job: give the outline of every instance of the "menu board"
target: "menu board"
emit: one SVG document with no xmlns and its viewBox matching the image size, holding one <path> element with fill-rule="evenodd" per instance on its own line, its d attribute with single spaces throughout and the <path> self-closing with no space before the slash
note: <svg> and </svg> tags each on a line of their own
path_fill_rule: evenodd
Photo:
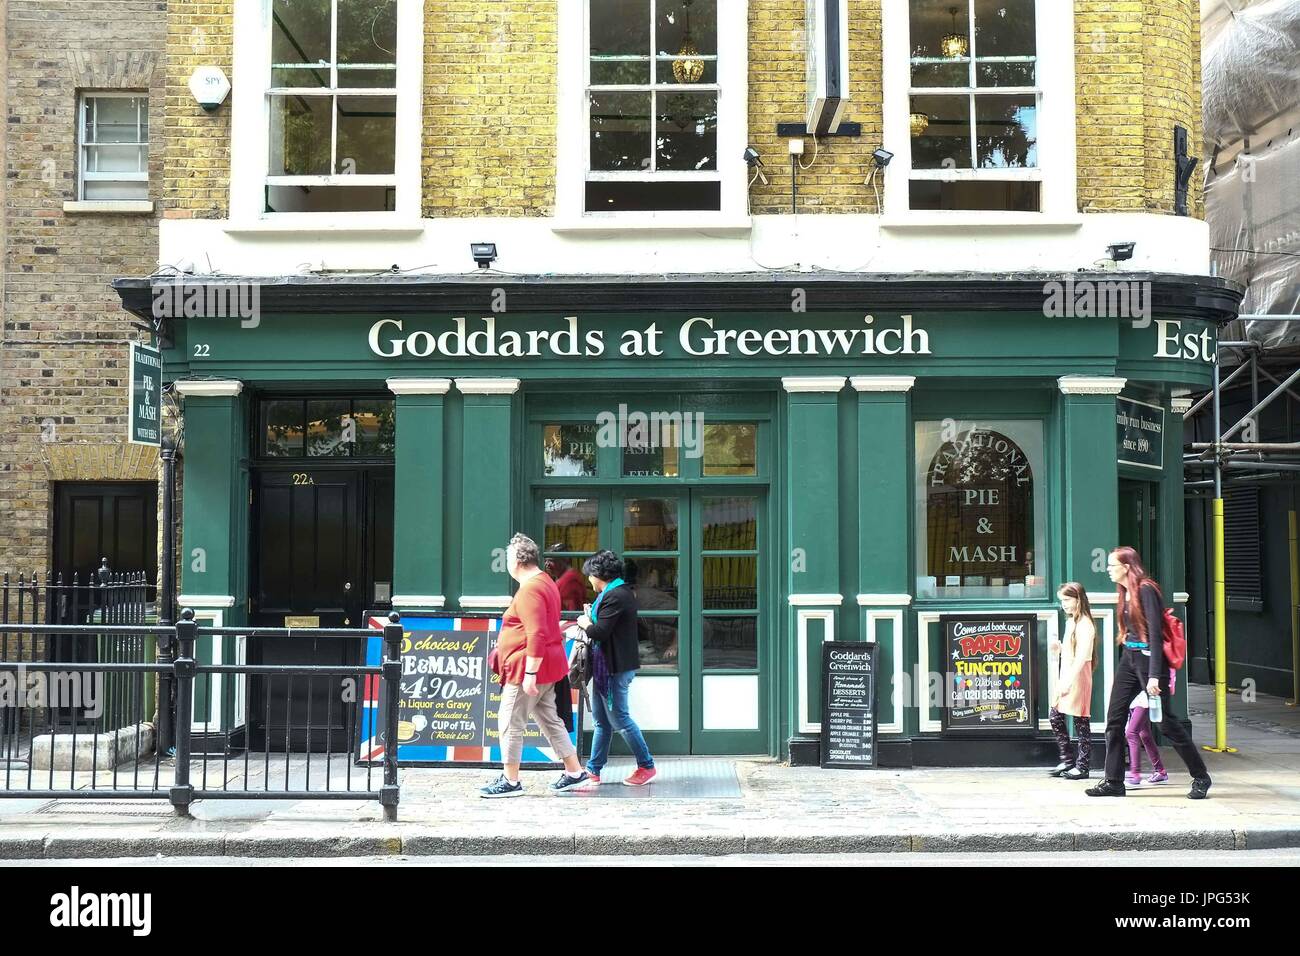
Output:
<svg viewBox="0 0 1300 956">
<path fill-rule="evenodd" d="M 1031 734 L 1036 730 L 1036 700 L 1033 690 L 1033 651 L 1037 625 L 1036 616 L 988 615 L 944 615 L 940 617 L 947 671 L 943 727 L 944 733 Z"/>
<path fill-rule="evenodd" d="M 501 763 L 498 718 L 502 688 L 486 662 L 499 636 L 500 616 L 460 616 L 452 614 L 403 617 L 402 672 L 398 719 L 398 762 L 409 765 L 490 765 Z M 361 705 L 358 738 L 358 760 L 364 763 L 382 760 L 388 746 L 385 737 L 387 713 L 378 678 L 368 678 Z M 559 766 L 560 762 L 534 721 L 530 720 L 524 735 L 523 765 L 532 768 Z M 378 637 L 368 640 L 366 665 L 378 666 L 383 661 L 383 639 Z M 380 631 L 386 622 L 383 616 L 371 616 L 368 625 Z M 576 745 L 577 714 L 575 708 L 573 739 Z M 573 693 L 570 706 L 577 707 L 577 693 Z"/>
<path fill-rule="evenodd" d="M 876 767 L 876 644 L 859 642 L 825 642 L 822 653 L 823 699 L 821 729 L 821 767 L 855 769 Z"/>
</svg>

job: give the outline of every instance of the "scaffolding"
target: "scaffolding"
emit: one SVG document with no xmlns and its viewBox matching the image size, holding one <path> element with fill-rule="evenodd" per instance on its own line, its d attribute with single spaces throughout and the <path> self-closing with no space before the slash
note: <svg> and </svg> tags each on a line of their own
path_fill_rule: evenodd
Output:
<svg viewBox="0 0 1300 956">
<path fill-rule="evenodd" d="M 1197 416 L 1210 407 L 1212 441 L 1191 441 L 1184 446 L 1185 494 L 1193 499 L 1210 496 L 1213 543 L 1213 655 L 1217 740 L 1209 750 L 1227 752 L 1226 707 L 1227 680 L 1224 485 L 1280 485 L 1289 489 L 1288 529 L 1293 690 L 1290 707 L 1300 701 L 1300 556 L 1297 552 L 1297 483 L 1300 479 L 1300 443 L 1293 403 L 1300 403 L 1300 188 L 1300 16 L 1300 0 L 1203 0 L 1202 20 L 1205 198 L 1213 271 L 1247 287 L 1240 317 L 1221 330 L 1211 389 L 1184 413 L 1184 422 L 1195 426 Z M 1285 441 L 1263 442 L 1258 433 L 1259 415 L 1279 400 L 1285 400 Z M 1250 389 L 1249 411 L 1225 431 L 1222 416 L 1223 395 L 1234 386 Z"/>
</svg>

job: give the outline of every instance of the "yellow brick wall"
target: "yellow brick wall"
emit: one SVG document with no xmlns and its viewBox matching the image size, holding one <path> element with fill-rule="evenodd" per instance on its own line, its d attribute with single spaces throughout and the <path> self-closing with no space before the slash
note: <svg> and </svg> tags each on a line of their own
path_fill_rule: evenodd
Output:
<svg viewBox="0 0 1300 956">
<path fill-rule="evenodd" d="M 427 217 L 551 216 L 555 200 L 557 15 L 555 0 L 493 0 L 488 4 L 469 0 L 425 0 L 424 104 L 422 144 L 423 212 Z"/>
<path fill-rule="evenodd" d="M 787 143 L 776 135 L 777 122 L 803 122 L 805 109 L 805 0 L 749 0 L 749 141 L 764 158 L 769 185 L 756 181 L 750 191 L 752 213 L 789 213 L 791 209 L 791 177 Z M 859 0 L 850 4 L 850 103 L 843 118 L 863 124 L 861 138 L 827 138 L 818 144 L 819 154 L 813 163 L 814 142 L 807 140 L 803 164 L 812 167 L 798 172 L 798 203 L 800 212 L 847 213 L 876 213 L 874 190 L 864 182 L 871 167 L 871 153 L 881 145 L 883 127 L 881 57 L 881 13 L 879 0 Z M 721 163 L 734 161 L 730 155 L 720 157 Z"/>
<path fill-rule="evenodd" d="M 424 125 L 422 134 L 423 214 L 430 217 L 545 216 L 554 214 L 557 17 L 554 0 L 425 0 Z M 1075 0 L 1079 210 L 1087 212 L 1130 210 L 1173 212 L 1172 131 L 1175 122 L 1190 128 L 1192 155 L 1200 155 L 1199 15 L 1196 0 Z M 170 218 L 221 218 L 228 215 L 230 106 L 206 114 L 193 101 L 186 84 L 195 65 L 215 63 L 231 74 L 231 3 L 173 0 L 168 9 L 166 155 L 163 215 Z M 804 107 L 804 0 L 749 0 L 749 140 L 767 160 L 768 186 L 756 182 L 750 193 L 753 213 L 782 213 L 790 210 L 790 171 L 785 142 L 776 136 L 776 123 L 801 121 Z M 845 118 L 863 124 L 862 138 L 824 140 L 812 168 L 799 172 L 800 211 L 876 212 L 874 194 L 864 182 L 882 135 L 880 0 L 852 0 L 850 10 L 852 101 Z M 1192 178 L 1192 211 L 1203 216 L 1198 171 Z M 814 161 L 811 141 L 803 163 Z"/>
<path fill-rule="evenodd" d="M 231 97 L 218 110 L 208 113 L 198 106 L 188 88 L 189 77 L 198 65 L 219 65 L 233 84 L 238 82 L 232 68 L 232 2 L 200 2 L 196 0 L 175 0 L 167 5 L 165 136 L 165 167 L 162 207 L 163 218 L 219 219 L 228 217 L 229 195 Z"/>
<path fill-rule="evenodd" d="M 1201 131 L 1199 11 L 1197 0 L 1075 0 L 1078 204 L 1081 211 L 1173 211 L 1173 126 L 1182 125 L 1189 129 L 1189 155 L 1199 156 Z M 1198 168 L 1189 189 L 1189 211 L 1203 218 Z"/>
</svg>

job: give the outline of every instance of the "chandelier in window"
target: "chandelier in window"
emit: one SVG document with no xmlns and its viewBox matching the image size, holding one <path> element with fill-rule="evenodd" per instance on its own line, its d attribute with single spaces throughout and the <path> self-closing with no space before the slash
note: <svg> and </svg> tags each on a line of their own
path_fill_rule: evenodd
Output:
<svg viewBox="0 0 1300 956">
<path fill-rule="evenodd" d="M 911 136 L 916 137 L 923 135 L 927 130 L 930 122 L 928 114 L 921 112 L 911 112 L 909 118 L 909 124 Z"/>
<path fill-rule="evenodd" d="M 950 58 L 959 58 L 967 55 L 969 48 L 968 38 L 965 34 L 957 32 L 957 27 L 955 19 L 959 8 L 954 6 L 949 9 L 952 18 L 953 30 L 941 38 L 940 46 L 944 56 Z"/>
<path fill-rule="evenodd" d="M 693 40 L 690 28 L 689 11 L 692 0 L 682 0 L 685 14 L 685 31 L 681 45 L 672 65 L 673 74 L 678 83 L 687 84 L 698 83 L 703 77 L 705 69 L 704 61 L 699 58 L 700 52 Z"/>
</svg>

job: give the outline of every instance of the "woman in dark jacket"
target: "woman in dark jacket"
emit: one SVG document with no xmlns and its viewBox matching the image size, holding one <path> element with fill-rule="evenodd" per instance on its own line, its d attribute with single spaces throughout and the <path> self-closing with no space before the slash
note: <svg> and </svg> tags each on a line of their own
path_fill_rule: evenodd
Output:
<svg viewBox="0 0 1300 956">
<path fill-rule="evenodd" d="M 656 776 L 654 762 L 640 729 L 630 716 L 628 702 L 629 687 L 639 667 L 638 606 L 634 590 L 623 580 L 624 564 L 613 551 L 603 550 L 586 560 L 583 569 L 597 595 L 589 614 L 579 618 L 578 623 L 592 640 L 595 651 L 592 704 L 595 727 L 588 772 L 596 783 L 600 783 L 600 774 L 607 761 L 613 732 L 620 733 L 637 760 L 637 770 L 622 782 L 627 786 L 644 786 Z"/>
<path fill-rule="evenodd" d="M 1170 691 L 1170 669 L 1163 661 L 1163 600 L 1159 587 L 1146 573 L 1136 550 L 1125 545 L 1110 552 L 1107 569 L 1110 578 L 1117 586 L 1117 628 L 1122 646 L 1110 695 L 1106 728 L 1105 781 L 1084 792 L 1093 797 L 1123 797 L 1126 792 L 1124 781 L 1125 730 L 1130 702 L 1142 690 L 1150 697 L 1163 697 L 1167 702 Z M 1189 799 L 1205 799 L 1212 782 L 1199 750 L 1182 724 L 1166 709 L 1167 719 L 1162 722 L 1161 730 L 1186 765 L 1192 779 Z"/>
</svg>

